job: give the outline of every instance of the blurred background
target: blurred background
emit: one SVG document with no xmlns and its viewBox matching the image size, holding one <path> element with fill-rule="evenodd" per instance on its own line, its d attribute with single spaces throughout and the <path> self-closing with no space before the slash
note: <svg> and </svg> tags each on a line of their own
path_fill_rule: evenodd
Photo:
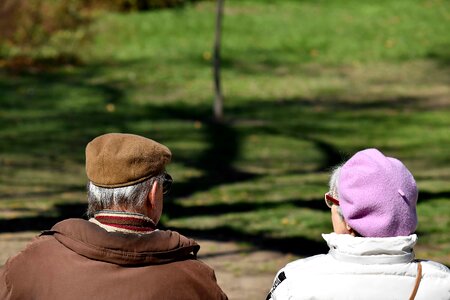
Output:
<svg viewBox="0 0 450 300">
<path fill-rule="evenodd" d="M 224 101 L 223 120 L 216 122 L 213 112 L 214 95 L 212 66 L 217 2 L 186 0 L 1 0 L 0 5 L 0 241 L 1 265 L 41 230 L 48 229 L 59 220 L 70 217 L 83 217 L 86 208 L 84 160 L 84 146 L 96 136 L 108 132 L 134 133 L 154 139 L 168 146 L 173 151 L 173 162 L 168 168 L 175 181 L 173 190 L 167 199 L 161 226 L 204 241 L 205 260 L 216 268 L 219 282 L 234 300 L 264 297 L 277 270 L 289 260 L 328 251 L 320 234 L 331 232 L 330 213 L 323 200 L 331 168 L 363 148 L 374 147 L 403 161 L 415 176 L 420 190 L 418 205 L 419 219 L 417 257 L 433 259 L 450 266 L 450 2 L 443 0 L 335 0 L 224 0 L 221 48 L 221 76 Z M 260 294 L 235 294 L 243 285 L 256 286 Z"/>
</svg>

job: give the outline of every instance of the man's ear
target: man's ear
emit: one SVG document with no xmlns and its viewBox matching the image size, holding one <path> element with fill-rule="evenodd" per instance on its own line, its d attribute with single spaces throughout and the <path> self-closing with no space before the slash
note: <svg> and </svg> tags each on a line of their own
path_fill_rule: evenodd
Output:
<svg viewBox="0 0 450 300">
<path fill-rule="evenodd" d="M 152 209 L 154 207 L 158 191 L 159 191 L 160 186 L 158 182 L 158 181 L 155 180 L 152 185 L 152 187 L 148 195 L 148 201 L 147 205 L 149 209 Z"/>
</svg>

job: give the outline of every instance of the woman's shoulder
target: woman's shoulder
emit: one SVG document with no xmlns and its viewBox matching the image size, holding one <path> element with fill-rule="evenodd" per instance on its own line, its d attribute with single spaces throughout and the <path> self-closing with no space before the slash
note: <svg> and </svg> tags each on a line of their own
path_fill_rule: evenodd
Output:
<svg viewBox="0 0 450 300">
<path fill-rule="evenodd" d="M 283 269 L 288 272 L 290 272 L 295 271 L 300 269 L 302 270 L 310 268 L 317 270 L 317 267 L 321 265 L 325 265 L 329 264 L 331 259 L 330 255 L 322 254 L 318 254 L 320 255 L 316 255 L 304 258 L 298 259 L 287 264 Z"/>
<path fill-rule="evenodd" d="M 432 276 L 449 278 L 450 281 L 450 270 L 447 266 L 437 262 L 430 260 L 417 260 L 417 262 L 420 262 L 422 266 L 423 270 L 424 276 Z"/>
</svg>

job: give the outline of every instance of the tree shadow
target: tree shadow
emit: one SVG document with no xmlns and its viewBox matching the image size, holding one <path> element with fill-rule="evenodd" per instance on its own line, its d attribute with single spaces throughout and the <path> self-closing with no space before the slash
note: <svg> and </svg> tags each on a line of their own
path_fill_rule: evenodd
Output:
<svg viewBox="0 0 450 300">
<path fill-rule="evenodd" d="M 449 45 L 448 44 L 446 45 L 439 45 L 435 47 L 436 48 L 432 50 L 427 53 L 426 57 L 437 61 L 441 64 L 443 68 L 447 68 L 450 64 L 450 55 L 448 49 Z"/>
<path fill-rule="evenodd" d="M 195 122 L 202 122 L 204 138 L 208 143 L 207 148 L 200 154 L 196 160 L 185 160 L 183 164 L 202 170 L 202 176 L 198 177 L 192 178 L 185 182 L 177 183 L 177 187 L 173 191 L 171 198 L 177 198 L 186 197 L 200 191 L 208 190 L 220 184 L 227 184 L 255 179 L 257 175 L 235 169 L 232 165 L 233 161 L 238 157 L 241 143 L 239 132 L 227 122 L 214 122 L 208 112 L 204 112 L 201 114 L 195 113 L 172 106 L 164 108 L 166 114 L 174 118 L 181 120 Z M 169 202 L 169 211 L 173 211 L 177 210 L 176 206 L 173 202 Z"/>
<path fill-rule="evenodd" d="M 203 229 L 199 230 L 184 228 L 175 228 L 180 232 L 188 236 L 198 239 L 206 239 L 220 241 L 232 241 L 242 243 L 248 243 L 260 249 L 263 249 L 294 254 L 300 256 L 309 256 L 324 253 L 326 253 L 329 249 L 324 241 L 317 241 L 300 236 L 294 237 L 284 237 L 282 238 L 268 237 L 258 234 L 251 234 L 242 232 L 226 226 L 222 226 L 212 229 Z"/>
<path fill-rule="evenodd" d="M 450 199 L 450 191 L 442 192 L 435 192 L 423 191 L 419 191 L 418 200 L 418 204 L 419 204 L 435 200 L 435 199 L 439 199 L 444 198 Z"/>
<path fill-rule="evenodd" d="M 240 183 L 259 179 L 260 174 L 242 171 L 233 166 L 241 153 L 243 139 L 249 134 L 271 134 L 309 142 L 320 152 L 322 160 L 310 173 L 328 171 L 334 166 L 342 162 L 347 154 L 339 151 L 334 145 L 317 136 L 330 131 L 326 123 L 317 121 L 330 118 L 330 112 L 342 110 L 355 112 L 376 109 L 398 109 L 416 107 L 420 98 L 397 98 L 390 101 L 380 102 L 375 99 L 360 103 L 354 103 L 338 100 L 331 101 L 320 99 L 278 99 L 271 102 L 256 99 L 230 108 L 228 121 L 223 123 L 213 122 L 210 117 L 210 110 L 205 106 L 194 107 L 175 104 L 158 105 L 150 103 L 137 108 L 127 107 L 127 90 L 134 88 L 128 83 L 114 80 L 104 81 L 92 80 L 100 72 L 108 72 L 108 67 L 88 66 L 79 69 L 74 75 L 56 72 L 33 74 L 21 74 L 19 78 L 5 82 L 0 81 L 0 93 L 5 96 L 0 102 L 2 109 L 29 112 L 25 114 L 0 119 L 0 126 L 11 129 L 11 133 L 5 137 L 0 146 L 0 154 L 16 153 L 38 157 L 27 167 L 58 169 L 65 160 L 78 164 L 84 164 L 84 147 L 93 137 L 106 132 L 131 132 L 164 141 L 179 138 L 179 134 L 168 132 L 153 132 L 131 129 L 128 121 L 164 120 L 202 122 L 202 137 L 208 146 L 195 157 L 181 156 L 181 165 L 201 170 L 201 176 L 188 178 L 185 182 L 177 183 L 173 193 L 165 203 L 165 212 L 170 220 L 181 217 L 216 216 L 226 213 L 238 213 L 275 208 L 282 204 L 288 203 L 300 208 L 307 208 L 323 212 L 327 210 L 321 200 L 285 199 L 281 202 L 241 202 L 230 204 L 199 205 L 192 207 L 182 205 L 173 199 L 185 198 L 202 191 L 207 191 L 224 184 Z M 304 256 L 325 252 L 326 244 L 300 236 L 288 238 L 278 238 L 236 230 L 226 226 L 220 226 L 213 229 L 201 230 L 180 227 L 176 229 L 183 234 L 216 240 L 231 240 L 241 242 L 249 242 L 261 248 L 293 253 Z M 55 206 L 54 213 L 46 215 L 0 220 L 0 232 L 15 232 L 48 229 L 57 222 L 67 218 L 84 216 L 86 204 L 61 204 Z M 71 89 L 87 90 L 100 95 L 102 100 L 97 103 L 78 106 L 74 104 L 73 109 L 62 109 L 58 107 L 58 102 L 65 92 Z M 258 121 L 247 132 L 235 125 L 236 121 L 247 118 Z M 16 132 L 11 128 L 26 121 L 37 126 L 28 131 Z M 109 104 L 124 106 L 122 111 L 108 112 L 104 106 Z M 448 192 L 440 195 L 421 193 L 426 201 L 438 197 L 449 197 Z M 39 128 L 40 121 L 56 126 L 42 133 Z M 74 190 L 72 186 L 66 185 L 54 189 L 54 193 Z M 11 193 L 4 193 L 0 197 L 15 198 Z M 36 195 L 43 196 L 50 192 L 44 191 Z M 6 164 L 0 158 L 0 167 Z M 350 129 L 343 134 L 353 134 Z M 22 167 L 14 164 L 8 168 Z M 316 111 L 307 108 L 321 108 Z"/>
<path fill-rule="evenodd" d="M 84 217 L 87 208 L 87 204 L 77 204 L 67 203 L 65 204 L 59 204 L 54 207 L 55 211 L 52 215 L 41 215 L 29 217 L 23 217 L 8 219 L 0 219 L 0 232 L 4 233 L 7 232 L 12 233 L 16 232 L 31 231 L 41 231 L 50 229 L 52 226 L 61 221 L 68 218 Z"/>
<path fill-rule="evenodd" d="M 223 203 L 204 206 L 192 206 L 170 205 L 169 214 L 170 218 L 176 218 L 190 216 L 217 216 L 223 214 L 224 212 L 229 213 L 241 213 L 262 210 L 268 210 L 287 205 L 291 205 L 300 208 L 305 208 L 325 212 L 329 211 L 329 209 L 324 203 L 323 199 L 314 199 L 310 200 L 298 199 L 288 199 L 281 201 L 264 201 L 266 202 L 257 201 L 237 202 L 229 204 L 223 204 Z"/>
</svg>

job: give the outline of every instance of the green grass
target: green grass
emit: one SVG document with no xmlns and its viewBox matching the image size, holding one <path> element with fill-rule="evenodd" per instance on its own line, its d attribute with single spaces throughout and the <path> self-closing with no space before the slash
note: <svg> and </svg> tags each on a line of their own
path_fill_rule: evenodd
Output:
<svg viewBox="0 0 450 300">
<path fill-rule="evenodd" d="M 222 125 L 211 124 L 212 88 L 210 63 L 214 18 L 214 4 L 205 2 L 177 10 L 124 14 L 104 13 L 94 25 L 95 39 L 89 47 L 78 51 L 85 65 L 15 73 L 0 70 L 0 217 L 15 225 L 14 220 L 43 221 L 79 213 L 73 206 L 85 203 L 84 146 L 96 135 L 112 131 L 137 133 L 153 138 L 169 146 L 175 155 L 169 169 L 176 181 L 173 194 L 167 199 L 163 225 L 190 234 L 202 234 L 265 246 L 283 244 L 283 250 L 306 256 L 323 244 L 319 233 L 332 231 L 329 213 L 322 201 L 331 167 L 362 148 L 375 147 L 404 161 L 416 177 L 421 193 L 418 208 L 420 222 L 418 255 L 450 264 L 450 155 L 450 87 L 449 56 L 450 4 L 444 1 L 260 1 L 226 1 L 223 40 L 225 109 L 226 123 Z M 28 223 L 16 222 L 25 229 Z"/>
</svg>

